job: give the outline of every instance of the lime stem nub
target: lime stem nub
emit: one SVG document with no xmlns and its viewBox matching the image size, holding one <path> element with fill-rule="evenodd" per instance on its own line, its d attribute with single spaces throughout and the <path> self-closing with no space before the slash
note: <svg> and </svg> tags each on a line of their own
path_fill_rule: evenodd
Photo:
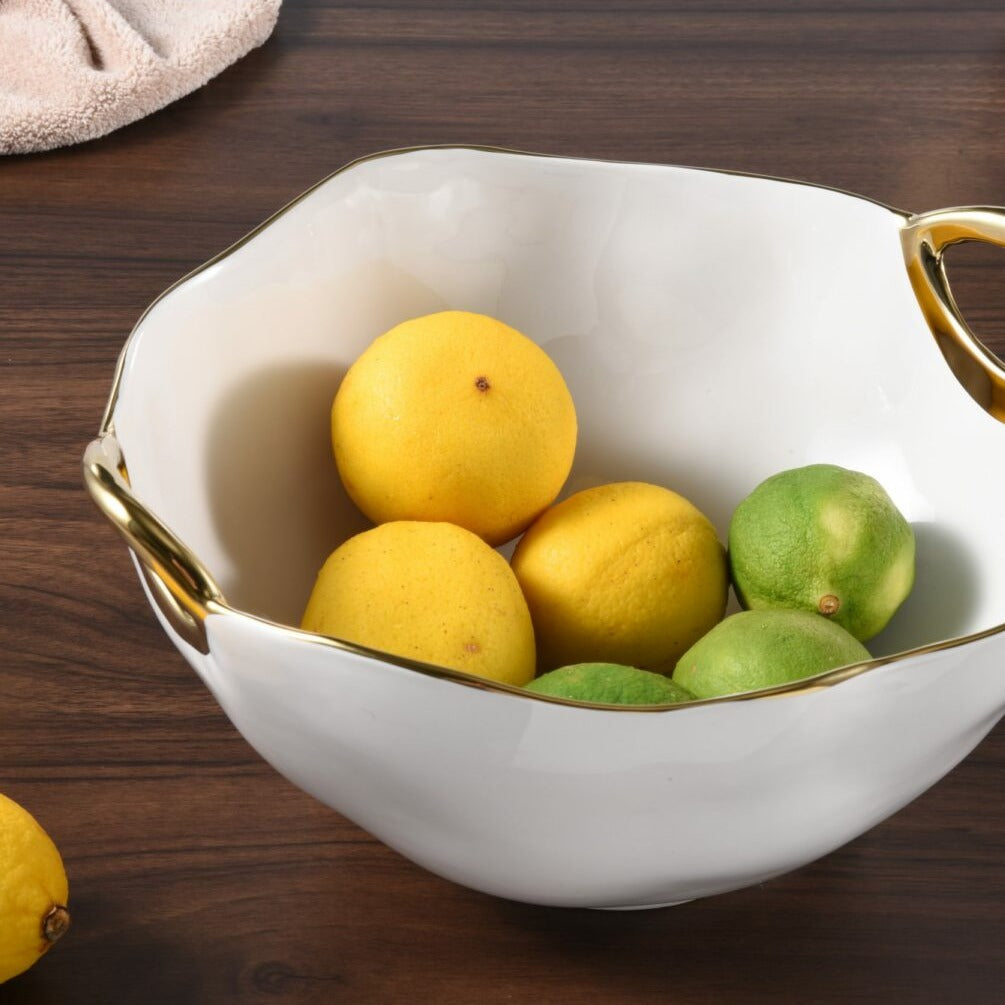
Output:
<svg viewBox="0 0 1005 1005">
<path fill-rule="evenodd" d="M 819 599 L 818 608 L 821 614 L 828 617 L 837 613 L 841 605 L 840 599 L 836 596 L 832 594 L 826 594 Z"/>
</svg>

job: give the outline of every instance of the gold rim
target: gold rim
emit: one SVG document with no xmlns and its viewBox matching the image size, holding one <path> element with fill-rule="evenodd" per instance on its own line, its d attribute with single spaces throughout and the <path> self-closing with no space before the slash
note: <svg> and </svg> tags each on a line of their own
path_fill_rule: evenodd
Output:
<svg viewBox="0 0 1005 1005">
<path fill-rule="evenodd" d="M 749 701 L 822 690 L 883 666 L 914 657 L 955 648 L 1005 632 L 1005 623 L 983 631 L 830 670 L 816 676 L 765 689 L 676 704 L 631 706 L 584 702 L 528 692 L 524 689 L 381 651 L 336 638 L 309 633 L 230 606 L 210 573 L 190 548 L 132 494 L 124 458 L 114 433 L 114 416 L 128 351 L 144 319 L 165 296 L 198 274 L 229 256 L 330 180 L 363 163 L 404 154 L 432 150 L 467 150 L 560 160 L 582 160 L 578 158 L 490 146 L 445 144 L 389 149 L 355 159 L 318 181 L 224 250 L 171 284 L 142 312 L 120 352 L 98 437 L 87 446 L 83 459 L 84 483 L 99 507 L 137 555 L 155 603 L 182 638 L 203 653 L 210 651 L 204 622 L 211 615 L 231 615 L 249 619 L 296 640 L 342 651 L 477 689 L 515 695 L 523 699 L 597 711 L 629 713 L 660 713 L 700 706 Z M 943 249 L 957 240 L 988 240 L 1005 245 L 1005 211 L 986 208 L 978 210 L 950 210 L 914 216 L 875 200 L 841 189 L 788 178 L 717 169 L 687 167 L 694 170 L 801 185 L 831 191 L 870 202 L 902 218 L 905 255 L 908 266 L 928 248 L 938 266 L 941 283 L 933 288 L 939 323 L 944 325 L 946 313 L 954 322 L 953 338 L 968 339 L 982 350 L 992 368 L 1005 376 L 1002 365 L 969 331 L 953 301 L 940 263 Z M 950 231 L 936 227 L 951 220 L 971 234 L 949 240 Z M 987 228 L 988 218 L 960 215 L 992 213 L 998 230 Z M 933 321 L 922 301 L 923 312 L 935 332 Z M 594 160 L 598 163 L 624 164 L 629 162 Z"/>
</svg>

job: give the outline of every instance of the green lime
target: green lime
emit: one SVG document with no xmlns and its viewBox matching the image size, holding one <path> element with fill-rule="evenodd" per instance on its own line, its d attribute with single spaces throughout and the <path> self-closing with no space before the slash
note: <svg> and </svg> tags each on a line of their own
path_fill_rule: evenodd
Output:
<svg viewBox="0 0 1005 1005">
<path fill-rule="evenodd" d="M 682 656 L 671 678 L 697 698 L 708 698 L 760 689 L 799 680 L 837 667 L 870 659 L 870 654 L 860 642 L 838 624 L 817 614 L 789 609 L 741 611 L 726 618 L 705 635 Z"/>
<path fill-rule="evenodd" d="M 623 665 L 610 663 L 580 663 L 559 668 L 542 675 L 526 685 L 526 689 L 535 693 L 587 702 L 627 705 L 669 704 L 691 700 L 692 695 L 681 686 L 663 675 Z"/>
<path fill-rule="evenodd" d="M 790 608 L 821 613 L 864 642 L 881 630 L 906 598 L 914 583 L 915 541 L 912 528 L 877 480 L 865 474 L 826 463 L 784 471 L 763 481 L 735 510 L 729 530 L 728 547 L 731 573 L 736 594 L 742 605 L 747 609 Z"/>
</svg>

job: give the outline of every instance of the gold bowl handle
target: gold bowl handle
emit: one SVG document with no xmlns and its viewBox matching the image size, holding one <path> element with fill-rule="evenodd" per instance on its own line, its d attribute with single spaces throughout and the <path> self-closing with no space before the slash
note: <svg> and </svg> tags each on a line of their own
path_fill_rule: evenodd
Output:
<svg viewBox="0 0 1005 1005">
<path fill-rule="evenodd" d="M 902 242 L 908 273 L 921 309 L 950 367 L 974 399 L 999 421 L 1005 422 L 1005 364 L 973 334 L 962 315 L 950 289 L 943 259 L 945 248 L 966 241 L 981 241 L 1005 248 L 1005 207 L 959 207 L 919 214 L 908 218 L 902 231 Z"/>
<path fill-rule="evenodd" d="M 128 484 L 120 446 L 113 433 L 107 432 L 87 445 L 82 462 L 84 482 L 95 503 L 125 539 L 129 547 L 139 558 L 144 577 L 159 608 L 182 638 L 203 653 L 209 652 L 204 625 L 205 618 L 215 606 L 224 604 L 222 593 L 210 574 L 171 530 L 136 499 Z"/>
</svg>

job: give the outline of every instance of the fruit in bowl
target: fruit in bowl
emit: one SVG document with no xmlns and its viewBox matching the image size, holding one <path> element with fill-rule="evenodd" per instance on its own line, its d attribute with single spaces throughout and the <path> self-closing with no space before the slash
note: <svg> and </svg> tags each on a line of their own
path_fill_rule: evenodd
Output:
<svg viewBox="0 0 1005 1005">
<path fill-rule="evenodd" d="M 324 564 L 314 585 L 301 625 L 306 630 L 507 683 L 523 685 L 533 677 L 535 668 L 534 633 L 526 602 L 505 559 L 473 533 L 452 523 L 396 520 L 356 535 L 337 548 Z"/>
<path fill-rule="evenodd" d="M 560 371 L 542 349 L 520 332 L 492 317 L 452 310 L 407 320 L 377 338 L 351 365 L 335 393 L 331 419 L 333 454 L 346 492 L 378 527 L 352 537 L 333 552 L 320 572 L 300 625 L 307 630 L 510 683 L 524 684 L 535 675 L 534 638 L 538 671 L 576 662 L 618 661 L 670 673 L 681 653 L 724 616 L 728 585 L 725 552 L 710 521 L 692 503 L 664 487 L 634 481 L 594 486 L 553 505 L 571 468 L 576 438 L 575 407 Z M 512 570 L 473 534 L 492 544 L 506 544 L 523 531 L 512 557 Z"/>
<path fill-rule="evenodd" d="M 557 668 L 538 677 L 527 686 L 528 692 L 594 704 L 627 705 L 662 705 L 692 700 L 694 695 L 664 675 L 621 664 L 605 663 L 584 663 Z"/>
<path fill-rule="evenodd" d="M 833 465 L 815 464 L 774 474 L 739 504 L 729 524 L 729 565 L 712 523 L 692 503 L 665 487 L 628 481 L 586 488 L 553 505 L 571 465 L 576 428 L 574 404 L 558 369 L 542 350 L 515 329 L 487 316 L 454 310 L 407 320 L 376 339 L 351 366 L 334 396 L 331 425 L 334 456 L 347 492 L 379 526 L 355 536 L 331 553 L 319 575 L 300 625 L 310 631 L 508 683 L 525 684 L 541 672 L 530 692 L 610 704 L 661 704 L 769 688 L 871 658 L 858 639 L 876 635 L 906 598 L 914 579 L 914 537 L 910 526 L 875 478 Z M 512 554 L 512 571 L 475 533 L 499 545 L 526 528 Z M 758 609 L 723 620 L 730 575 L 742 605 Z M 651 670 L 673 675 L 676 683 L 660 685 Z M 541 447 L 557 427 L 558 450 Z"/>
<path fill-rule="evenodd" d="M 884 628 L 910 592 L 915 576 L 915 539 L 911 527 L 882 486 L 870 475 L 829 464 L 814 464 L 774 474 L 759 485 L 736 509 L 728 529 L 731 575 L 742 604 L 749 608 L 788 608 L 819 613 L 847 629 L 859 640 L 869 640 Z"/>
<path fill-rule="evenodd" d="M 526 528 L 556 498 L 572 467 L 577 429 L 574 404 L 558 368 L 535 342 L 497 319 L 464 311 L 447 311 L 405 320 L 373 341 L 348 370 L 335 395 L 331 418 L 333 448 L 339 472 L 348 494 L 371 521 L 428 520 L 455 522 L 494 544 L 504 544 Z"/>
<path fill-rule="evenodd" d="M 575 493 L 544 513 L 519 540 L 512 558 L 513 570 L 528 600 L 536 632 L 542 670 L 589 661 L 624 663 L 670 673 L 682 652 L 721 619 L 726 606 L 728 584 L 725 553 L 712 524 L 694 504 L 668 488 L 641 482 L 603 484 Z"/>
</svg>

